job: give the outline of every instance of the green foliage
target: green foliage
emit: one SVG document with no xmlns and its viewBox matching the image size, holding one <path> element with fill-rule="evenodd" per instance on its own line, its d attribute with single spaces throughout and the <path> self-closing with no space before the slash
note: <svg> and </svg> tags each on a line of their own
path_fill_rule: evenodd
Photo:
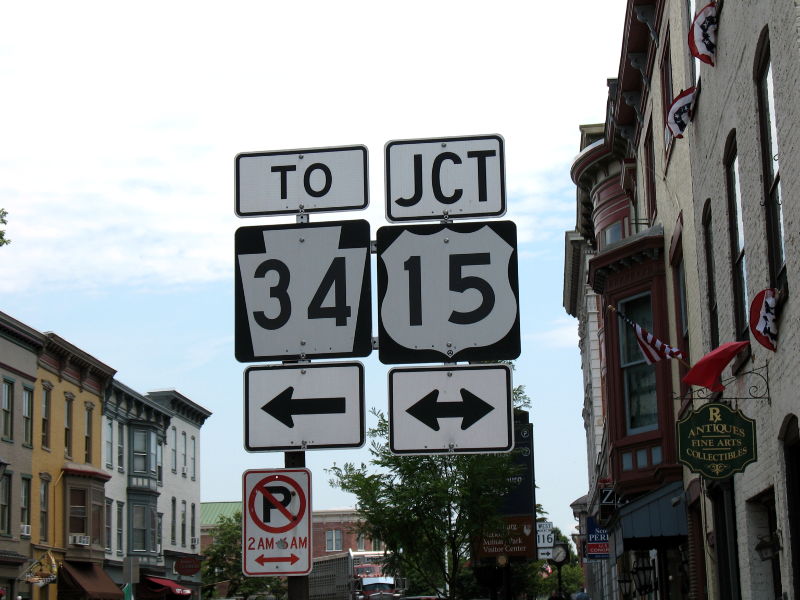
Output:
<svg viewBox="0 0 800 600">
<path fill-rule="evenodd" d="M 450 598 L 464 597 L 462 571 L 471 552 L 471 543 L 486 532 L 499 530 L 502 522 L 497 514 L 502 497 L 509 491 L 514 470 L 510 454 L 498 454 L 398 456 L 391 453 L 388 443 L 389 426 L 385 415 L 379 411 L 372 411 L 378 419 L 376 427 L 369 432 L 372 471 L 364 463 L 359 466 L 350 463 L 330 468 L 331 484 L 357 496 L 357 509 L 364 520 L 359 531 L 370 537 L 382 539 L 390 553 L 387 567 L 401 573 L 416 585 L 419 592 L 428 594 L 447 587 Z"/>
<path fill-rule="evenodd" d="M 6 217 L 7 217 L 8 212 L 0 207 L 0 225 L 6 225 L 7 223 Z M 0 246 L 2 246 L 10 243 L 12 241 L 6 238 L 4 230 L 0 229 Z"/>
<path fill-rule="evenodd" d="M 206 550 L 201 574 L 204 598 L 215 598 L 215 583 L 228 583 L 227 596 L 272 595 L 279 599 L 286 596 L 285 584 L 281 579 L 270 577 L 245 577 L 242 571 L 242 512 L 237 512 L 231 517 L 222 516 L 218 519 L 216 527 L 212 530 L 213 542 Z"/>
</svg>

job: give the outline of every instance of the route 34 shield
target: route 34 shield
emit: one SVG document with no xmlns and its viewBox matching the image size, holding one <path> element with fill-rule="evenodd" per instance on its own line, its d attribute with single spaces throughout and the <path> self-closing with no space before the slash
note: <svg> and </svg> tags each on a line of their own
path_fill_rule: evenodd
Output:
<svg viewBox="0 0 800 600">
<path fill-rule="evenodd" d="M 245 227 L 236 230 L 235 297 L 235 356 L 240 362 L 366 356 L 371 352 L 371 321 L 370 236 L 369 223 L 363 220 Z"/>
<path fill-rule="evenodd" d="M 379 314 L 379 357 L 384 364 L 502 360 L 516 358 L 520 352 L 519 298 L 515 223 L 508 221 L 436 224 L 383 227 L 377 230 Z"/>
<path fill-rule="evenodd" d="M 311 473 L 307 468 L 292 469 L 262 469 L 245 471 L 243 475 L 243 510 L 242 571 L 247 576 L 290 575 L 303 575 L 309 573 L 312 567 L 311 552 Z"/>
</svg>

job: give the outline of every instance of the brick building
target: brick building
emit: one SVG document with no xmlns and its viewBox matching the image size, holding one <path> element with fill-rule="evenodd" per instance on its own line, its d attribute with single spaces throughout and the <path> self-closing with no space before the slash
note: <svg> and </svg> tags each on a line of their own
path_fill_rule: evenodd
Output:
<svg viewBox="0 0 800 600">
<path fill-rule="evenodd" d="M 609 536 L 608 558 L 590 557 L 586 574 L 593 598 L 622 598 L 636 575 L 649 574 L 652 589 L 639 591 L 662 598 L 800 598 L 800 449 L 798 426 L 798 307 L 790 292 L 800 273 L 797 196 L 800 189 L 799 139 L 800 99 L 800 1 L 766 0 L 716 3 L 718 34 L 714 67 L 692 59 L 686 42 L 694 15 L 705 5 L 688 0 L 628 0 L 618 74 L 610 81 L 605 123 L 581 127 L 580 152 L 570 172 L 577 187 L 577 227 L 566 235 L 564 307 L 578 319 L 585 395 L 583 411 L 589 461 L 589 492 L 572 506 L 580 520 L 579 550 L 584 550 L 589 520 L 603 524 Z M 756 421 L 757 461 L 738 474 L 718 479 L 702 477 L 677 463 L 675 422 L 712 400 L 726 404 Z M 646 364 L 637 348 L 632 328 L 616 316 L 621 311 L 663 340 L 682 349 L 689 364 L 727 341 L 751 342 L 723 372 L 726 390 L 714 395 L 681 382 L 688 368 L 675 359 Z M 776 352 L 757 344 L 749 323 L 750 301 L 765 287 L 779 290 L 777 325 L 780 333 Z M 666 131 L 667 113 L 673 97 L 695 85 L 693 117 L 680 140 Z"/>
</svg>

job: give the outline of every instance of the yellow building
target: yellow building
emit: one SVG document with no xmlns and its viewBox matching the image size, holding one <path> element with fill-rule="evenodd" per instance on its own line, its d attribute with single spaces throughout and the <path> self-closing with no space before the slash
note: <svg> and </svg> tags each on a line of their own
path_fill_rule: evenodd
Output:
<svg viewBox="0 0 800 600">
<path fill-rule="evenodd" d="M 23 576 L 30 587 L 29 597 L 33 600 L 65 600 L 87 598 L 122 598 L 122 594 L 103 570 L 104 550 L 106 546 L 105 483 L 110 477 L 101 467 L 103 399 L 115 373 L 113 369 L 53 333 L 44 333 L 44 349 L 38 356 L 37 379 L 34 394 L 33 428 L 31 545 L 34 564 Z M 54 564 L 58 574 L 48 575 Z"/>
</svg>

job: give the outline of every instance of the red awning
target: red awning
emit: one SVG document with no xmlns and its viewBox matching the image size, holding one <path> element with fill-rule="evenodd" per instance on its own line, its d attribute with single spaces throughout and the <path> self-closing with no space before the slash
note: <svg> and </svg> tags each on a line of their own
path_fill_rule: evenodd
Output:
<svg viewBox="0 0 800 600">
<path fill-rule="evenodd" d="M 87 598 L 94 600 L 122 600 L 124 596 L 122 591 L 105 571 L 97 563 L 73 562 L 64 561 L 62 565 L 62 571 L 66 573 L 73 584 L 73 586 L 83 590 Z"/>
<path fill-rule="evenodd" d="M 171 593 L 177 595 L 189 596 L 193 593 L 190 589 L 183 587 L 178 583 L 172 580 L 150 576 L 146 576 L 146 579 L 151 583 L 161 588 L 154 591 L 162 591 L 165 589 Z"/>
</svg>

